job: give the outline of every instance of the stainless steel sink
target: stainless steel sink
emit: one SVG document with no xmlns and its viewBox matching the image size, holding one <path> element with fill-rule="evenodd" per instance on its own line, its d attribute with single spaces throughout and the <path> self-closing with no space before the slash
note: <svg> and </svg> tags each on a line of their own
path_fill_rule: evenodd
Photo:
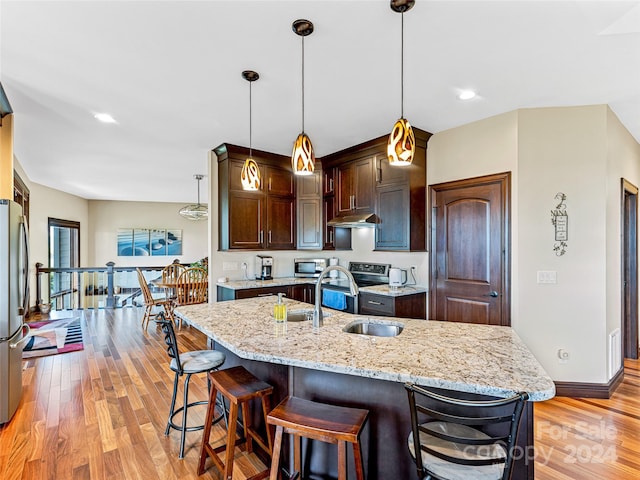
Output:
<svg viewBox="0 0 640 480">
<path fill-rule="evenodd" d="M 301 309 L 297 310 L 289 310 L 287 313 L 287 321 L 292 322 L 299 322 L 304 321 L 311 320 L 313 315 L 313 309 Z M 331 316 L 331 312 L 328 312 L 323 314 L 327 317 Z"/>
<path fill-rule="evenodd" d="M 379 321 L 373 321 L 370 319 L 359 319 L 350 323 L 344 327 L 343 331 L 349 333 L 382 337 L 394 337 L 398 335 L 403 331 L 404 326 L 405 325 L 399 322 Z"/>
</svg>

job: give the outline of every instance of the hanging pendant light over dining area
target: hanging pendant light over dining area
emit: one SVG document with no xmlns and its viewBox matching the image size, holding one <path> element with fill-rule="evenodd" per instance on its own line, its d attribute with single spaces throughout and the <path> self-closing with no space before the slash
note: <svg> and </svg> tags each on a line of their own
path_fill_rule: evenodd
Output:
<svg viewBox="0 0 640 480">
<path fill-rule="evenodd" d="M 252 83 L 260 78 L 257 72 L 249 70 L 242 71 L 242 77 L 249 82 L 249 156 L 245 161 L 241 171 L 241 185 L 244 190 L 253 191 L 259 190 L 261 186 L 261 178 L 259 166 L 252 157 Z"/>
<path fill-rule="evenodd" d="M 401 14 L 401 111 L 401 115 L 394 125 L 390 134 L 387 147 L 387 152 L 389 164 L 393 166 L 407 166 L 412 163 L 415 153 L 415 137 L 411 126 L 407 119 L 404 118 L 404 13 L 412 8 L 415 4 L 415 0 L 390 0 L 390 7 L 393 11 Z"/>
<path fill-rule="evenodd" d="M 208 208 L 206 204 L 200 204 L 200 181 L 206 176 L 201 174 L 195 174 L 194 177 L 197 181 L 197 203 L 184 206 L 179 210 L 179 214 L 186 219 L 196 221 L 200 220 L 204 220 L 208 218 Z"/>
<path fill-rule="evenodd" d="M 315 157 L 311 140 L 304 130 L 304 68 L 305 64 L 304 57 L 304 38 L 314 32 L 314 26 L 311 21 L 304 19 L 298 19 L 293 22 L 292 27 L 293 31 L 302 38 L 302 130 L 296 139 L 294 143 L 292 155 L 292 165 L 293 173 L 297 175 L 312 175 L 315 165 Z"/>
</svg>

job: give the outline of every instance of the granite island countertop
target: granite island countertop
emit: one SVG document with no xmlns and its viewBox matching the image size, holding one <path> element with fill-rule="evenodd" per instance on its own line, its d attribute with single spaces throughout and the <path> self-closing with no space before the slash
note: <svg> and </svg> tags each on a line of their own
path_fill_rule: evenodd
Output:
<svg viewBox="0 0 640 480">
<path fill-rule="evenodd" d="M 282 277 L 269 280 L 232 280 L 224 282 L 217 282 L 217 286 L 234 290 L 240 290 L 254 288 L 262 288 L 280 286 L 306 284 L 316 284 L 316 278 L 294 277 Z M 362 292 L 395 297 L 426 292 L 426 288 L 421 286 L 415 285 L 400 287 L 395 289 L 386 284 L 381 285 L 365 286 L 358 288 Z M 330 282 L 333 278 L 328 278 L 324 281 Z"/>
<path fill-rule="evenodd" d="M 474 393 L 505 397 L 517 391 L 526 391 L 533 402 L 552 398 L 555 393 L 554 383 L 513 329 L 506 327 L 350 314 L 323 308 L 330 316 L 324 318 L 324 325 L 314 332 L 309 321 L 276 324 L 271 315 L 274 303 L 273 296 L 177 307 L 176 315 L 239 357 L 247 359 L 397 382 L 413 382 L 423 385 Z M 398 322 L 404 325 L 402 333 L 395 337 L 375 337 L 342 332 L 345 326 L 356 319 L 365 317 L 374 322 Z M 288 310 L 313 309 L 311 305 L 287 299 Z"/>
</svg>

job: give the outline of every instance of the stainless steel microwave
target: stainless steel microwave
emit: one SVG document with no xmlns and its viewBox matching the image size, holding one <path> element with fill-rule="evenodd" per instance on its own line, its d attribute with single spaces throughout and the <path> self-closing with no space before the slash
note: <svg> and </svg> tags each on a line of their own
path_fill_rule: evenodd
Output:
<svg viewBox="0 0 640 480">
<path fill-rule="evenodd" d="M 294 261 L 294 277 L 319 277 L 321 272 L 326 268 L 327 264 L 327 259 L 296 258 Z"/>
</svg>

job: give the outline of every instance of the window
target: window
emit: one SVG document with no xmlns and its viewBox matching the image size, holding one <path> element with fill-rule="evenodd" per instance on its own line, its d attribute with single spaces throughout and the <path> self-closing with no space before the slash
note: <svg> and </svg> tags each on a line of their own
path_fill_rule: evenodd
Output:
<svg viewBox="0 0 640 480">
<path fill-rule="evenodd" d="M 49 218 L 48 222 L 49 230 L 49 268 L 75 268 L 80 267 L 80 253 L 79 249 L 80 241 L 80 222 Z M 52 274 L 50 278 L 50 299 L 58 301 L 63 298 L 63 308 L 69 308 L 72 306 L 65 304 L 71 302 L 72 295 L 69 295 L 77 289 L 77 285 L 74 284 L 76 276 L 71 272 L 63 273 Z"/>
</svg>

